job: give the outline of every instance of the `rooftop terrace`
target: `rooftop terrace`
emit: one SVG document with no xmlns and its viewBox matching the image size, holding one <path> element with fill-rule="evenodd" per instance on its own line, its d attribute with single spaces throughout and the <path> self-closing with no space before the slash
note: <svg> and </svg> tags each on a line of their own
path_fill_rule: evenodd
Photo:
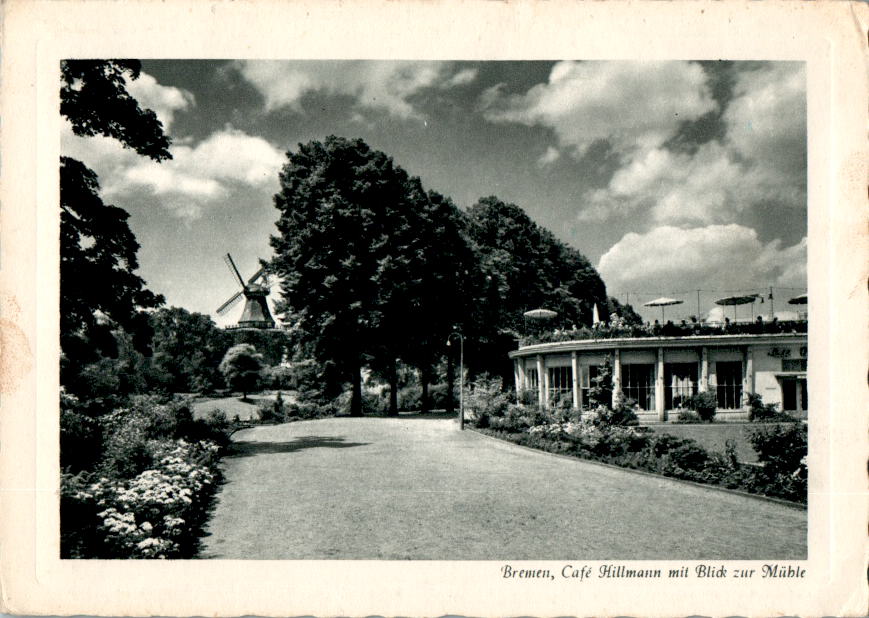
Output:
<svg viewBox="0 0 869 618">
<path fill-rule="evenodd" d="M 675 323 L 634 325 L 601 323 L 594 327 L 584 327 L 572 329 L 558 329 L 520 338 L 520 347 L 545 343 L 590 340 L 707 336 L 726 335 L 755 335 L 801 333 L 808 333 L 808 320 L 772 320 L 774 321 L 708 323 L 704 322 L 687 322 Z"/>
</svg>

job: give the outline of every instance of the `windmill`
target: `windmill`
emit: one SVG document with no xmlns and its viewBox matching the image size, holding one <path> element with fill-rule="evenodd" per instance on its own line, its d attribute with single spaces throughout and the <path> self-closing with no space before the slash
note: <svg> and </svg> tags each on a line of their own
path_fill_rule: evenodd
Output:
<svg viewBox="0 0 869 618">
<path fill-rule="evenodd" d="M 229 253 L 224 256 L 225 262 L 236 280 L 241 285 L 242 289 L 221 305 L 217 310 L 218 315 L 223 315 L 243 297 L 245 298 L 245 306 L 236 328 L 270 329 L 275 327 L 275 321 L 270 312 L 266 301 L 269 291 L 268 279 L 265 267 L 260 268 L 245 284 Z M 260 279 L 263 283 L 257 283 Z"/>
</svg>

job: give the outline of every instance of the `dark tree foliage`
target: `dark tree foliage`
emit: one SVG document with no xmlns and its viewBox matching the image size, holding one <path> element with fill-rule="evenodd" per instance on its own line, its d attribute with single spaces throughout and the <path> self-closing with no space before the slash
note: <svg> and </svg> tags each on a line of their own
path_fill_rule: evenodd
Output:
<svg viewBox="0 0 869 618">
<path fill-rule="evenodd" d="M 610 316 L 616 315 L 622 318 L 629 325 L 639 325 L 643 324 L 643 319 L 641 315 L 637 313 L 631 304 L 622 304 L 616 297 L 609 297 L 608 302 L 608 312 Z"/>
<path fill-rule="evenodd" d="M 172 158 L 169 152 L 170 139 L 164 134 L 162 125 L 152 110 L 142 108 L 126 89 L 127 79 L 137 80 L 141 71 L 141 63 L 136 60 L 65 60 L 61 62 L 62 81 L 60 111 L 70 122 L 75 133 L 82 136 L 101 135 L 119 140 L 124 147 L 133 149 L 139 154 L 159 161 Z"/>
<path fill-rule="evenodd" d="M 319 362 L 331 362 L 340 375 L 352 384 L 351 414 L 361 415 L 361 368 L 371 357 L 371 353 L 393 345 L 394 336 L 380 328 L 400 315 L 404 299 L 390 288 L 397 282 L 414 274 L 407 269 L 406 255 L 396 254 L 392 247 L 409 241 L 401 231 L 402 223 L 389 215 L 403 211 L 408 202 L 408 176 L 383 153 L 371 150 L 362 140 L 350 140 L 330 136 L 325 141 L 300 144 L 297 152 L 288 153 L 289 161 L 280 173 L 281 191 L 275 197 L 275 206 L 280 212 L 277 234 L 270 239 L 275 252 L 273 268 L 282 279 L 282 294 L 297 325 L 298 334 Z"/>
<path fill-rule="evenodd" d="M 226 351 L 232 346 L 232 337 L 228 332 L 218 328 L 208 315 L 189 312 L 182 308 L 172 307 L 160 309 L 149 316 L 153 334 L 152 376 L 164 390 L 171 392 L 199 392 L 211 390 L 221 385 L 223 379 L 217 368 Z"/>
<path fill-rule="evenodd" d="M 145 289 L 144 282 L 135 272 L 138 266 L 136 256 L 139 246 L 127 223 L 128 215 L 123 209 L 102 203 L 96 174 L 79 161 L 63 156 L 60 162 L 61 220 L 60 224 L 61 278 L 61 380 L 64 385 L 72 385 L 83 365 L 97 360 L 100 355 L 116 356 L 118 350 L 111 330 L 119 327 L 130 334 L 137 349 L 146 351 L 150 335 L 148 318 L 141 310 L 158 306 L 164 299 Z M 140 72 L 140 62 L 125 60 L 68 60 L 61 63 L 61 114 L 69 120 L 75 134 L 83 136 L 103 135 L 119 140 L 123 146 L 158 161 L 171 158 L 168 148 L 170 143 L 153 111 L 142 109 L 126 89 L 126 79 L 136 79 Z"/>
<path fill-rule="evenodd" d="M 262 357 L 251 344 L 238 344 L 228 350 L 220 363 L 219 368 L 228 386 L 232 389 L 242 391 L 244 400 L 248 399 L 246 394 L 256 389 L 261 379 L 260 373 L 263 368 Z"/>
<path fill-rule="evenodd" d="M 102 202 L 96 175 L 79 161 L 62 156 L 60 171 L 61 230 L 60 235 L 61 340 L 64 353 L 78 360 L 91 360 L 97 351 L 114 357 L 117 348 L 111 331 L 118 325 L 131 334 L 138 348 L 145 348 L 149 339 L 148 318 L 138 309 L 158 306 L 163 299 L 144 288 L 144 281 L 134 272 L 138 266 L 136 255 L 139 246 L 127 223 L 128 213 L 122 209 Z"/>
<path fill-rule="evenodd" d="M 482 286 L 478 291 L 479 306 L 475 320 L 481 330 L 477 335 L 481 347 L 476 362 L 483 369 L 509 379 L 509 366 L 505 353 L 515 346 L 515 341 L 525 328 L 523 313 L 530 309 L 544 308 L 556 311 L 558 315 L 548 325 L 552 328 L 566 328 L 591 324 L 593 307 L 597 303 L 602 319 L 606 319 L 607 301 L 605 286 L 598 273 L 582 254 L 558 240 L 547 230 L 539 226 L 519 207 L 490 196 L 480 200 L 468 212 L 470 235 L 474 243 L 483 277 Z"/>
</svg>

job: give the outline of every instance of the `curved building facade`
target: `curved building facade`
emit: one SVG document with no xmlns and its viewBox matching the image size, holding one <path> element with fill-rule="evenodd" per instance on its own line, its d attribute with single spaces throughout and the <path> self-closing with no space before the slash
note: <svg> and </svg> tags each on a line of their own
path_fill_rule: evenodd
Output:
<svg viewBox="0 0 869 618">
<path fill-rule="evenodd" d="M 516 389 L 536 391 L 540 405 L 544 406 L 562 397 L 570 397 L 576 409 L 588 408 L 588 392 L 601 366 L 608 358 L 612 366 L 613 392 L 637 401 L 640 420 L 648 422 L 673 420 L 687 398 L 698 392 L 713 391 L 718 399 L 717 418 L 747 418 L 747 393 L 758 393 L 765 403 L 779 403 L 779 409 L 801 418 L 806 418 L 808 407 L 807 376 L 807 335 L 803 333 L 777 333 L 772 334 L 705 335 L 672 337 L 648 337 L 580 340 L 526 345 L 509 354 L 513 360 Z"/>
</svg>

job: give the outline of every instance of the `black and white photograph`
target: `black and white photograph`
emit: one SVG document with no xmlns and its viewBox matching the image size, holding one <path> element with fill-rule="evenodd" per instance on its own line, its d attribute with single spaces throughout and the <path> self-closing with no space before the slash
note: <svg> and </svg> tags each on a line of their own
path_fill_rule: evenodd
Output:
<svg viewBox="0 0 869 618">
<path fill-rule="evenodd" d="M 865 583 L 866 457 L 869 236 L 865 235 L 869 6 L 854 2 L 488 2 L 476 0 L 325 2 L 10 0 L 0 10 L 0 417 L 0 611 L 11 615 L 160 616 L 679 616 L 862 615 L 869 598 Z"/>
<path fill-rule="evenodd" d="M 62 132 L 61 187 L 61 556 L 67 558 L 365 559 L 386 560 L 755 560 L 807 558 L 807 438 L 809 428 L 805 64 L 779 61 L 159 61 L 66 59 L 60 65 Z"/>
</svg>

